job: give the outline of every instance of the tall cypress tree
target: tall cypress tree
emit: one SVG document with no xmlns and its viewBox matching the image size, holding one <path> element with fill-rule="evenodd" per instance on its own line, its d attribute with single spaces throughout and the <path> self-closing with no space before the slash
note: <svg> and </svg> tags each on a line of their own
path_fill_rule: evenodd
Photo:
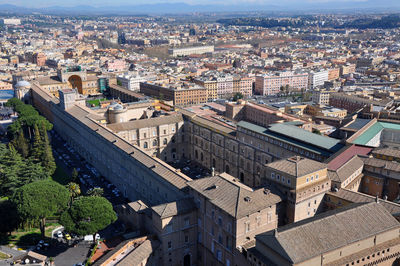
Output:
<svg viewBox="0 0 400 266">
<path fill-rule="evenodd" d="M 21 129 L 18 133 L 17 137 L 13 140 L 13 144 L 18 152 L 22 155 L 23 158 L 27 158 L 29 154 L 29 146 L 27 141 L 22 130 Z"/>
<path fill-rule="evenodd" d="M 35 123 L 34 128 L 34 137 L 32 145 L 31 153 L 31 157 L 34 162 L 40 162 L 42 157 L 43 151 L 43 142 L 41 137 L 40 134 L 38 126 Z"/>
<path fill-rule="evenodd" d="M 53 175 L 56 169 L 56 164 L 53 155 L 51 146 L 49 142 L 48 136 L 46 128 L 44 124 L 42 124 L 42 149 L 41 160 L 43 168 L 47 171 L 49 175 Z"/>
</svg>

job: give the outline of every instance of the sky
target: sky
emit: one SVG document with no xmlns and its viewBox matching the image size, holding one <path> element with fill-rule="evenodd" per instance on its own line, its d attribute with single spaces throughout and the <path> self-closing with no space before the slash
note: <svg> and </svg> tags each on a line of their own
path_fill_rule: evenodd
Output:
<svg viewBox="0 0 400 266">
<path fill-rule="evenodd" d="M 202 4 L 200 5 L 217 4 L 232 5 L 249 3 L 254 4 L 275 4 L 278 2 L 275 0 L 115 0 L 111 1 L 107 0 L 68 0 L 62 2 L 58 0 L 0 0 L 0 4 L 10 4 L 27 7 L 34 7 L 63 6 L 67 6 L 88 5 L 97 7 L 106 6 L 131 5 L 149 4 L 164 3 L 175 2 L 191 4 L 195 5 Z M 292 4 L 299 4 L 303 3 L 307 4 L 318 3 L 330 3 L 334 4 L 339 2 L 344 3 L 348 3 L 367 2 L 373 4 L 378 3 L 382 0 L 282 0 L 278 3 Z"/>
</svg>

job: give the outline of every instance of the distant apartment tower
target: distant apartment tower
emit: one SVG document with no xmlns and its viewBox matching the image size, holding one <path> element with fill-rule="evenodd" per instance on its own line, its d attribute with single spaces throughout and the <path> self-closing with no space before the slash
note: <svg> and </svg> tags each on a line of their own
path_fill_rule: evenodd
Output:
<svg viewBox="0 0 400 266">
<path fill-rule="evenodd" d="M 185 56 L 193 54 L 199 54 L 210 53 L 214 52 L 214 46 L 195 46 L 197 47 L 178 48 L 169 49 L 168 52 L 171 55 L 175 57 L 176 56 Z"/>
<path fill-rule="evenodd" d="M 314 72 L 310 72 L 309 75 L 309 88 L 312 89 L 314 88 L 323 86 L 325 82 L 329 80 L 329 70 L 322 70 L 320 71 Z"/>
<path fill-rule="evenodd" d="M 273 95 L 279 93 L 282 87 L 289 86 L 289 90 L 296 91 L 304 90 L 308 88 L 308 73 L 281 72 L 283 73 L 278 73 L 274 75 L 262 75 L 256 76 L 255 83 L 255 92 L 260 95 Z"/>
</svg>

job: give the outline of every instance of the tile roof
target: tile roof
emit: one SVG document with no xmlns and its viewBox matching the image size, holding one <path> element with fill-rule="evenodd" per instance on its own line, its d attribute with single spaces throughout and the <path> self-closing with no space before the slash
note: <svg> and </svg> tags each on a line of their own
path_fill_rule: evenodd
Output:
<svg viewBox="0 0 400 266">
<path fill-rule="evenodd" d="M 298 156 L 288 158 L 284 159 L 267 164 L 266 166 L 277 171 L 283 172 L 295 177 L 299 177 L 318 171 L 322 169 L 327 168 L 327 165 L 310 159 Z"/>
<path fill-rule="evenodd" d="M 276 252 L 285 259 L 294 264 L 300 263 L 325 253 L 367 238 L 396 228 L 400 228 L 400 223 L 379 203 L 372 202 L 364 204 L 352 204 L 342 208 L 327 212 L 299 222 L 277 229 L 277 231 L 271 231 L 256 236 L 256 240 L 267 246 Z"/>
<path fill-rule="evenodd" d="M 225 174 L 217 176 L 199 179 L 188 182 L 188 186 L 195 190 L 211 201 L 210 202 L 233 217 L 239 219 L 245 216 L 261 210 L 281 202 L 281 198 L 279 196 L 272 193 L 268 190 L 264 189 L 253 190 L 240 182 L 240 181 L 229 175 Z"/>
<path fill-rule="evenodd" d="M 364 160 L 364 164 L 370 166 L 377 168 L 380 168 L 392 171 L 399 172 L 400 172 L 400 163 L 395 161 L 390 161 L 374 158 L 365 158 Z M 395 178 L 395 176 L 392 177 Z"/>
<path fill-rule="evenodd" d="M 156 213 L 162 218 L 172 217 L 173 216 L 187 213 L 195 209 L 196 207 L 192 199 L 183 199 L 177 201 L 163 204 L 152 207 L 152 210 Z"/>
<path fill-rule="evenodd" d="M 400 158 L 400 151 L 399 149 L 389 148 L 383 148 L 379 149 L 374 149 L 376 150 L 372 151 L 372 154 L 376 155 L 376 154 L 388 156 Z"/>
<path fill-rule="evenodd" d="M 336 192 L 331 191 L 326 193 L 328 194 L 326 195 L 331 195 L 351 202 L 358 203 L 374 202 L 376 201 L 376 197 L 359 192 L 357 192 L 342 188 L 343 189 L 340 189 Z M 400 204 L 399 204 L 389 201 L 379 199 L 379 203 L 383 206 L 393 215 L 400 215 Z"/>
<path fill-rule="evenodd" d="M 356 172 L 356 171 L 362 167 L 363 167 L 364 163 L 358 156 L 354 156 L 346 162 L 341 166 L 334 171 L 329 169 L 328 174 L 332 181 L 343 182 Z"/>
<path fill-rule="evenodd" d="M 121 266 L 137 266 L 142 265 L 143 260 L 149 258 L 152 253 L 160 246 L 160 242 L 157 240 L 150 239 L 146 240 L 122 259 L 122 260 L 117 263 L 116 265 Z"/>
<path fill-rule="evenodd" d="M 142 119 L 138 120 L 119 123 L 111 124 L 110 124 L 106 126 L 114 132 L 128 131 L 130 130 L 143 128 L 154 127 L 161 125 L 173 124 L 181 122 L 183 122 L 183 118 L 182 114 L 172 114 L 174 115 L 170 115 L 159 117 L 146 119 Z"/>
<path fill-rule="evenodd" d="M 335 171 L 349 160 L 355 155 L 360 155 L 365 156 L 369 154 L 371 152 L 372 148 L 354 145 L 350 145 L 352 146 L 347 146 L 338 152 L 326 161 L 328 165 L 328 169 Z"/>
</svg>

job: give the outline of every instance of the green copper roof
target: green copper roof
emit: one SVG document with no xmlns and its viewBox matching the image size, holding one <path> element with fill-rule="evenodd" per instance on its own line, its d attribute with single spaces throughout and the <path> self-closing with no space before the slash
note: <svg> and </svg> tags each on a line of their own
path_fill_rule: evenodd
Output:
<svg viewBox="0 0 400 266">
<path fill-rule="evenodd" d="M 377 122 L 369 128 L 356 139 L 352 142 L 355 144 L 362 145 L 367 145 L 367 143 L 384 129 L 387 129 L 400 130 L 400 124 L 389 123 L 385 122 Z"/>
<path fill-rule="evenodd" d="M 330 156 L 330 155 L 338 150 L 343 147 L 339 140 L 334 139 L 316 134 L 309 132 L 305 130 L 285 123 L 283 124 L 274 124 L 268 129 L 245 121 L 241 121 L 236 125 L 247 129 L 282 141 L 301 148 L 312 152 L 326 156 Z"/>
</svg>

